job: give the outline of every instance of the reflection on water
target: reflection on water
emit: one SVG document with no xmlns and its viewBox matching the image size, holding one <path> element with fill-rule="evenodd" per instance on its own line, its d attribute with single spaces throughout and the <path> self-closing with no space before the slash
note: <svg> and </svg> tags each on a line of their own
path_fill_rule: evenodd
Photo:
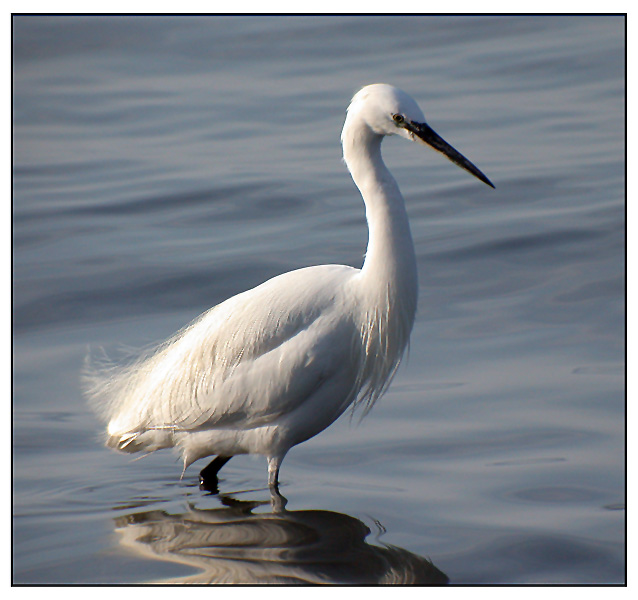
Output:
<svg viewBox="0 0 638 600">
<path fill-rule="evenodd" d="M 170 581 L 174 583 L 371 584 L 398 584 L 443 585 L 449 579 L 427 559 L 391 545 L 374 546 L 364 541 L 371 531 L 362 521 L 347 515 L 323 510 L 283 511 L 253 514 L 253 510 L 264 503 L 238 501 L 227 496 L 221 498 L 224 507 L 212 509 L 191 509 L 183 514 L 172 515 L 162 511 L 135 512 L 115 520 L 121 544 L 147 557 L 181 563 L 200 570 L 198 574 Z"/>
</svg>

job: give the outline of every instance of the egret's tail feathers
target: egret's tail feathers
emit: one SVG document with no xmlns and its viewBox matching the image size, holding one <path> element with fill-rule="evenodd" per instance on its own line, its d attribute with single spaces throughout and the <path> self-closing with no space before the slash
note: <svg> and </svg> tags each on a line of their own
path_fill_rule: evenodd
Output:
<svg viewBox="0 0 638 600">
<path fill-rule="evenodd" d="M 113 434 L 109 434 L 106 441 L 107 446 L 122 452 L 130 453 L 134 453 L 142 451 L 149 453 L 161 449 L 173 447 L 174 443 L 172 433 L 168 431 L 149 430 L 145 431 L 141 431 Z"/>
<path fill-rule="evenodd" d="M 151 452 L 158 449 L 172 446 L 172 431 L 156 430 L 149 423 L 148 412 L 142 399 L 145 395 L 137 393 L 140 375 L 144 369 L 144 363 L 141 359 L 127 366 L 116 366 L 104 353 L 97 358 L 88 352 L 82 374 L 82 383 L 88 403 L 95 412 L 107 425 L 106 446 L 128 453 L 143 451 Z"/>
<path fill-rule="evenodd" d="M 110 422 L 120 410 L 123 396 L 127 383 L 127 369 L 115 365 L 102 349 L 99 357 L 94 356 L 89 349 L 85 358 L 81 376 L 82 388 L 90 406 L 99 417 L 105 422 Z"/>
<path fill-rule="evenodd" d="M 134 433 L 129 433 L 121 435 L 112 435 L 108 436 L 106 443 L 108 447 L 116 449 L 123 452 L 131 452 L 129 453 L 137 452 L 143 449 L 139 443 L 138 439 L 140 434 L 136 432 Z"/>
</svg>

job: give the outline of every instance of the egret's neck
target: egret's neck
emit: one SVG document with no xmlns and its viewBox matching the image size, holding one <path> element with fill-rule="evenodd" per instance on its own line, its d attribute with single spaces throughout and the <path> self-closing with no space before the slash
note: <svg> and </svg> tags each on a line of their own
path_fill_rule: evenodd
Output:
<svg viewBox="0 0 638 600">
<path fill-rule="evenodd" d="M 396 182 L 381 158 L 381 144 L 383 136 L 375 134 L 367 125 L 355 122 L 346 123 L 342 137 L 345 161 L 364 200 L 369 231 L 369 240 L 362 272 L 362 276 L 381 285 L 390 284 L 396 293 L 403 295 L 403 299 L 416 307 L 417 281 L 416 261 L 413 243 L 404 201 Z"/>
<path fill-rule="evenodd" d="M 357 302 L 360 309 L 359 326 L 361 330 L 363 354 L 359 377 L 362 388 L 362 397 L 366 402 L 367 411 L 387 387 L 400 361 L 409 339 L 416 311 L 418 286 L 415 253 L 404 201 L 397 184 L 383 162 L 380 148 L 383 137 L 374 133 L 367 124 L 349 112 L 342 136 L 345 161 L 364 200 L 369 231 L 369 238 L 365 261 L 357 281 Z"/>
</svg>

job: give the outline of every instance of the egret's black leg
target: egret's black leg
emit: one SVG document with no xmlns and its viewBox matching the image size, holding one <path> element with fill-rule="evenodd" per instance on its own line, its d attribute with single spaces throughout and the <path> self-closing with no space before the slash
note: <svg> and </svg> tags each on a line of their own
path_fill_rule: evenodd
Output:
<svg viewBox="0 0 638 600">
<path fill-rule="evenodd" d="M 200 489 L 202 489 L 214 493 L 218 493 L 218 480 L 217 475 L 219 471 L 233 456 L 218 456 L 208 464 L 200 473 Z"/>
</svg>

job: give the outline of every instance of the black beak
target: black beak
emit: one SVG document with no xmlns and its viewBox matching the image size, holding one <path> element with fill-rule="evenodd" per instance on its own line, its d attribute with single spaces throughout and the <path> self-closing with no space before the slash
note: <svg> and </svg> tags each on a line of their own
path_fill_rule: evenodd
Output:
<svg viewBox="0 0 638 600">
<path fill-rule="evenodd" d="M 467 171 L 486 184 L 494 188 L 496 188 L 490 181 L 479 169 L 444 140 L 430 127 L 426 123 L 406 122 L 404 127 L 423 142 L 444 155 L 455 164 Z"/>
</svg>

